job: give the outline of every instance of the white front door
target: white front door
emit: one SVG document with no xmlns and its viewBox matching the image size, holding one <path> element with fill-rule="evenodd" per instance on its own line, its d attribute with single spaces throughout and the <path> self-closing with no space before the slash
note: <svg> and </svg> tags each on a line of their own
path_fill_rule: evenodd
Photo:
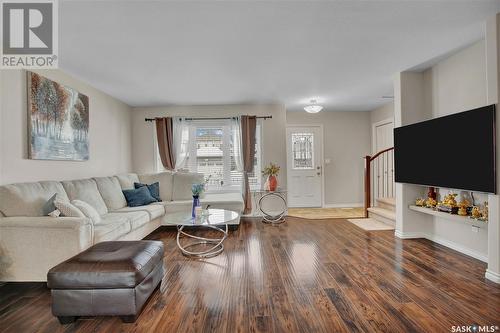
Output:
<svg viewBox="0 0 500 333">
<path fill-rule="evenodd" d="M 323 140 L 322 135 L 322 129 L 320 126 L 300 127 L 291 126 L 287 128 L 287 169 L 288 203 L 290 207 L 322 207 L 322 186 L 323 182 L 322 149 Z"/>
</svg>

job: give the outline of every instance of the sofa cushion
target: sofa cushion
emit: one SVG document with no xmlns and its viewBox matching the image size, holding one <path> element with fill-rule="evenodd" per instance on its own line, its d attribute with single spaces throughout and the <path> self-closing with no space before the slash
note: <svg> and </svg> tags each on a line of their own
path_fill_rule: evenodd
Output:
<svg viewBox="0 0 500 333">
<path fill-rule="evenodd" d="M 100 215 L 106 214 L 108 210 L 104 201 L 99 191 L 96 183 L 94 179 L 79 179 L 81 180 L 65 181 L 62 182 L 64 189 L 65 189 L 70 200 L 80 200 L 85 202 L 89 204 L 97 210 Z"/>
<path fill-rule="evenodd" d="M 153 220 L 165 214 L 165 209 L 163 204 L 157 204 L 153 203 L 153 204 L 143 206 L 131 207 L 125 207 L 120 209 L 114 212 L 135 212 L 140 211 L 145 212 L 149 214 L 150 220 Z"/>
<path fill-rule="evenodd" d="M 42 182 L 22 183 L 0 186 L 0 210 L 2 214 L 8 217 L 19 216 L 44 216 L 43 211 L 43 207 L 48 200 L 55 194 L 58 194 L 62 200 L 70 201 L 63 187 L 60 182 L 52 181 L 40 181 Z"/>
<path fill-rule="evenodd" d="M 191 189 L 193 184 L 199 184 L 204 183 L 204 174 L 182 172 L 174 173 L 173 180 L 172 200 L 187 200 L 192 199 L 192 191 Z"/>
<path fill-rule="evenodd" d="M 204 209 L 210 204 L 210 208 L 214 208 L 230 210 L 236 212 L 241 213 L 244 207 L 243 199 L 241 193 L 207 193 L 205 197 L 200 199 L 201 204 Z M 166 212 L 166 215 L 173 213 L 184 211 L 191 211 L 192 207 L 192 199 L 190 200 L 178 200 L 164 203 Z"/>
<path fill-rule="evenodd" d="M 144 211 L 132 211 L 130 212 L 114 212 L 106 214 L 105 217 L 109 219 L 115 219 L 127 221 L 129 224 L 132 231 L 142 226 L 150 221 L 150 217 L 148 213 Z"/>
<path fill-rule="evenodd" d="M 94 179 L 97 185 L 99 191 L 109 211 L 119 209 L 127 206 L 127 203 L 122 191 L 120 183 L 116 177 L 95 177 Z"/>
<path fill-rule="evenodd" d="M 127 234 L 132 231 L 131 225 L 129 220 L 125 218 L 120 214 L 109 213 L 102 216 L 102 220 L 100 224 L 94 226 L 94 244 L 99 242 L 106 241 L 116 240 Z"/>
<path fill-rule="evenodd" d="M 129 189 L 134 189 L 134 182 L 139 182 L 139 178 L 137 174 L 133 173 L 127 173 L 129 174 L 125 174 L 115 175 L 118 180 L 121 186 L 122 190 Z"/>
<path fill-rule="evenodd" d="M 141 183 L 145 183 L 150 184 L 157 182 L 159 183 L 160 193 L 160 197 L 162 201 L 172 201 L 173 177 L 173 173 L 166 171 L 167 172 L 162 172 L 154 174 L 139 175 L 139 179 Z"/>
</svg>

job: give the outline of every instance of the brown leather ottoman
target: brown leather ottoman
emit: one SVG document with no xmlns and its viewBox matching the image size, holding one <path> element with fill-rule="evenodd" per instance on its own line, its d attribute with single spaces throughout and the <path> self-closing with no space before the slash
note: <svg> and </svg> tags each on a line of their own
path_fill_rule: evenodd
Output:
<svg viewBox="0 0 500 333">
<path fill-rule="evenodd" d="M 164 272 L 163 262 L 164 250 L 163 243 L 159 241 L 113 241 L 99 243 L 79 254 L 52 268 L 48 273 L 48 286 L 51 290 L 52 298 L 52 311 L 62 324 L 73 322 L 79 316 L 121 316 L 123 322 L 134 322 L 148 298 L 156 288 L 162 279 Z"/>
</svg>

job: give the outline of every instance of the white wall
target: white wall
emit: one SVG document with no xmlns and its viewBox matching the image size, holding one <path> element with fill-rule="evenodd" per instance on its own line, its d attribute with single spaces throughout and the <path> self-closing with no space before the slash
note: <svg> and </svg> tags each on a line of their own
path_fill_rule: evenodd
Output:
<svg viewBox="0 0 500 333">
<path fill-rule="evenodd" d="M 390 118 L 394 118 L 394 102 L 390 102 L 378 108 L 371 111 L 370 110 L 371 123 L 373 124 Z"/>
<path fill-rule="evenodd" d="M 432 118 L 438 117 L 472 109 L 487 105 L 487 95 L 485 41 L 483 40 L 438 63 L 423 73 L 426 98 L 432 114 Z M 483 228 L 477 233 L 471 232 L 471 226 L 464 224 L 454 224 L 450 225 L 450 221 L 435 217 L 433 227 L 430 232 L 433 236 L 443 240 L 458 244 L 487 259 L 487 229 Z M 476 194 L 476 205 L 487 200 L 487 195 Z M 440 189 L 441 195 L 448 194 L 448 189 Z M 447 133 L 441 133 L 442 137 L 435 138 L 438 142 L 445 137 Z M 455 143 L 460 145 L 460 140 L 467 140 L 463 138 L 455 138 Z M 466 192 L 459 192 L 462 196 Z M 443 167 L 453 167 L 451 166 L 439 166 Z"/>
<path fill-rule="evenodd" d="M 480 41 L 441 61 L 422 73 L 404 73 L 400 80 L 395 82 L 396 112 L 395 117 L 397 126 L 405 125 L 487 105 L 487 94 L 485 52 L 485 41 Z M 425 237 L 451 247 L 482 260 L 486 261 L 488 256 L 488 233 L 487 228 L 481 228 L 478 233 L 472 232 L 471 225 L 453 222 L 441 218 L 424 216 L 418 213 L 410 212 L 407 207 L 418 196 L 424 197 L 427 191 L 425 187 L 403 184 L 397 184 L 397 209 L 396 234 L 402 238 Z M 438 133 L 433 137 L 422 138 L 423 142 L 432 140 L 437 144 L 446 139 L 446 133 Z M 417 94 L 416 86 L 401 84 L 405 79 L 407 84 L 410 77 L 421 88 Z M 476 194 L 477 203 L 481 203 L 488 197 L 483 194 Z M 460 144 L 460 140 L 467 140 L 465 132 L 463 138 L 453 138 L 454 144 Z M 401 95 L 406 95 L 407 99 L 413 97 L 412 101 L 403 102 Z M 449 189 L 439 189 L 441 195 L 447 194 Z M 436 168 L 449 168 L 453 165 L 440 165 Z M 467 192 L 453 191 L 461 196 Z M 398 86 L 402 91 L 396 91 Z"/>
<path fill-rule="evenodd" d="M 286 148 L 285 143 L 286 125 L 286 114 L 284 105 L 272 104 L 274 105 L 224 105 L 202 106 L 177 106 L 146 108 L 136 108 L 132 109 L 133 142 L 132 146 L 134 171 L 142 173 L 155 172 L 155 148 L 154 143 L 155 127 L 153 122 L 145 122 L 143 118 L 152 118 L 162 116 L 210 117 L 221 117 L 241 115 L 253 115 L 262 116 L 271 115 L 272 119 L 262 121 L 263 126 L 262 137 L 263 141 L 262 150 L 263 165 L 273 162 L 279 164 L 282 168 L 278 179 L 281 186 L 286 186 Z"/>
<path fill-rule="evenodd" d="M 131 108 L 125 104 L 58 70 L 36 70 L 38 74 L 78 90 L 89 97 L 90 121 L 89 133 L 90 147 L 90 156 L 88 161 L 81 162 L 65 161 L 52 161 L 32 160 L 28 159 L 27 106 L 27 76 L 24 70 L 2 70 L 0 77 L 0 162 L 0 184 L 44 180 L 58 180 L 109 175 L 132 171 L 131 146 Z"/>
<path fill-rule="evenodd" d="M 331 159 L 331 164 L 324 164 L 325 194 L 325 205 L 339 205 L 343 206 L 362 205 L 364 198 L 364 162 L 363 157 L 370 154 L 371 148 L 371 123 L 370 112 L 322 112 L 315 114 L 309 114 L 305 112 L 287 112 L 287 124 L 294 125 L 315 125 L 322 124 L 324 131 L 324 159 Z"/>
<path fill-rule="evenodd" d="M 489 18 L 486 23 L 485 28 L 486 64 L 487 86 L 487 100 L 488 104 L 496 104 L 497 116 L 500 109 L 499 101 L 500 91 L 500 75 L 499 71 L 500 65 L 500 12 Z M 488 239 L 488 267 L 485 274 L 485 278 L 500 284 L 500 188 L 500 182 L 497 181 L 497 194 L 489 194 L 488 198 L 489 208 Z M 496 155 L 496 162 L 499 166 L 500 156 L 500 138 L 497 134 Z M 496 116 L 496 129 L 500 128 L 500 117 Z M 500 169 L 497 167 L 497 179 L 500 179 Z"/>
</svg>

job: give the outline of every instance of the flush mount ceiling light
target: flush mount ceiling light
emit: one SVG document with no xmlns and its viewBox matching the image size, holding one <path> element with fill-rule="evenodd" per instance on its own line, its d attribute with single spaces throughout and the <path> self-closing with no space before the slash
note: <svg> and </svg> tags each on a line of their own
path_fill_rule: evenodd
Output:
<svg viewBox="0 0 500 333">
<path fill-rule="evenodd" d="M 304 110 L 309 113 L 316 113 L 320 112 L 323 108 L 323 106 L 317 104 L 317 101 L 313 99 L 313 100 L 310 101 L 311 105 L 308 105 L 304 107 Z"/>
</svg>

